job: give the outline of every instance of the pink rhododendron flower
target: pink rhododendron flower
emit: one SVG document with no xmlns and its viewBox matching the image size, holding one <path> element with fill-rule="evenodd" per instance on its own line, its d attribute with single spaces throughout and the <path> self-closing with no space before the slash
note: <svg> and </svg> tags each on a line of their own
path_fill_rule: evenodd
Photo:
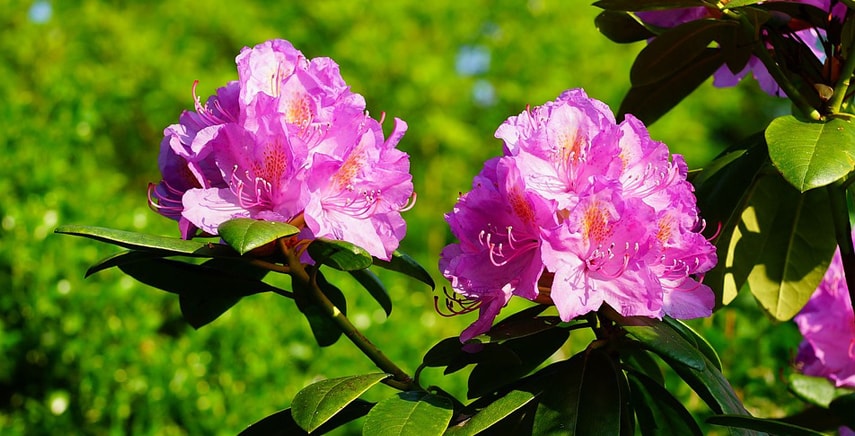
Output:
<svg viewBox="0 0 855 436">
<path fill-rule="evenodd" d="M 407 124 L 396 118 L 394 130 L 388 139 L 384 139 L 381 123 L 366 114 L 364 97 L 349 90 L 334 62 L 327 58 L 307 59 L 286 40 L 271 40 L 251 48 L 244 48 L 236 59 L 239 80 L 222 89 L 203 106 L 197 102 L 196 112 L 185 112 L 177 124 L 166 129 L 161 154 L 162 182 L 151 191 L 151 203 L 164 215 L 180 221 L 183 237 L 191 238 L 197 229 L 216 236 L 218 226 L 228 220 L 241 217 L 286 222 L 302 227 L 301 238 L 322 237 L 348 241 L 361 246 L 374 256 L 388 260 L 407 230 L 401 214 L 414 195 L 408 155 L 395 148 L 406 131 Z"/>
<path fill-rule="evenodd" d="M 709 315 L 715 300 L 711 290 L 697 279 L 716 264 L 715 248 L 703 237 L 692 187 L 686 180 L 687 166 L 680 155 L 670 156 L 666 146 L 651 139 L 642 123 L 631 116 L 618 125 L 608 107 L 577 89 L 567 91 L 555 100 L 510 118 L 496 130 L 496 136 L 504 141 L 504 156 L 488 161 L 473 183 L 473 189 L 459 198 L 457 206 L 445 217 L 459 242 L 448 246 L 442 252 L 439 265 L 455 291 L 464 297 L 459 302 L 468 310 L 481 309 L 480 318 L 461 335 L 463 342 L 488 330 L 499 311 L 513 295 L 537 301 L 549 300 L 555 304 L 563 321 L 598 310 L 604 302 L 625 316 L 695 318 Z"/>
<path fill-rule="evenodd" d="M 769 72 L 765 65 L 757 58 L 752 56 L 741 71 L 734 72 L 726 65 L 722 65 L 714 74 L 713 85 L 717 87 L 732 87 L 745 77 L 751 74 L 764 92 L 770 95 L 781 97 L 786 95 Z M 637 16 L 646 23 L 656 27 L 667 28 L 675 27 L 688 22 L 702 19 L 719 18 L 722 14 L 717 8 L 700 6 L 694 7 L 636 12 Z M 798 28 L 803 22 L 793 28 L 792 35 L 785 35 L 797 39 L 806 45 L 821 62 L 825 60 L 826 55 L 820 41 L 824 38 L 824 30 L 809 28 Z M 798 3 L 813 6 L 826 11 L 832 10 L 833 2 L 829 0 L 769 0 L 769 2 L 781 2 Z M 842 3 L 834 7 L 833 12 L 837 15 L 846 9 Z"/>
<path fill-rule="evenodd" d="M 804 338 L 799 347 L 796 363 L 803 373 L 808 375 L 828 378 L 839 387 L 855 388 L 855 317 L 844 275 L 842 260 L 838 249 L 830 266 L 819 286 L 806 305 L 794 319 Z"/>
</svg>

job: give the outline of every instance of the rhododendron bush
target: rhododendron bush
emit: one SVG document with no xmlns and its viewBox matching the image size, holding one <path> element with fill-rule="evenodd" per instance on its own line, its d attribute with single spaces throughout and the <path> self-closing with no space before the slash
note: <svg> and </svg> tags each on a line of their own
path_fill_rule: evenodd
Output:
<svg viewBox="0 0 855 436">
<path fill-rule="evenodd" d="M 852 310 L 855 275 L 849 192 L 855 161 L 851 79 L 855 70 L 855 4 L 849 1 L 600 0 L 596 26 L 613 42 L 645 44 L 631 68 L 630 88 L 617 112 L 567 81 L 567 89 L 551 101 L 531 103 L 496 128 L 483 136 L 498 155 L 472 170 L 472 187 L 461 186 L 456 205 L 443 216 L 454 239 L 437 255 L 439 272 L 448 280 L 436 289 L 436 310 L 445 315 L 476 313 L 469 328 L 425 351 L 412 375 L 381 351 L 399 344 L 374 344 L 347 318 L 347 296 L 325 273 L 343 271 L 390 315 L 394 301 L 407 290 L 387 289 L 372 268 L 388 269 L 435 289 L 429 270 L 398 249 L 406 231 L 406 211 L 418 205 L 404 133 L 422 120 L 391 119 L 368 112 L 365 99 L 346 84 L 334 59 L 306 56 L 286 40 L 274 39 L 240 50 L 236 78 L 205 99 L 196 95 L 194 105 L 164 130 L 158 161 L 163 179 L 148 186 L 150 208 L 176 223 L 176 237 L 153 236 L 102 227 L 65 225 L 56 232 L 93 238 L 126 249 L 92 266 L 88 274 L 115 267 L 143 283 L 177 294 L 184 320 L 198 329 L 212 322 L 246 296 L 267 291 L 294 300 L 319 346 L 331 346 L 344 336 L 378 367 L 376 372 L 320 381 L 303 388 L 283 410 L 246 427 L 245 434 L 325 432 L 362 417 L 364 434 L 702 434 L 702 420 L 677 399 L 666 379 L 681 378 L 705 404 L 703 425 L 719 426 L 733 433 L 812 434 L 855 429 L 855 317 Z M 770 317 L 785 322 L 794 318 L 804 339 L 792 364 L 800 373 L 790 378 L 791 392 L 805 400 L 805 413 L 788 416 L 751 416 L 709 342 L 680 320 L 707 317 L 731 303 L 739 291 L 753 295 Z M 731 147 L 703 168 L 689 170 L 684 158 L 651 136 L 646 128 L 712 76 L 714 86 L 726 88 L 752 76 L 762 90 L 792 102 L 793 113 L 772 119 L 765 131 Z M 438 385 L 425 384 L 420 374 L 434 367 L 448 375 L 469 368 L 467 398 L 457 398 Z M 388 385 L 386 398 L 374 403 L 360 397 L 378 384 Z M 267 275 L 288 275 L 291 287 L 274 286 Z M 582 350 L 568 348 L 569 337 L 590 339 Z"/>
</svg>

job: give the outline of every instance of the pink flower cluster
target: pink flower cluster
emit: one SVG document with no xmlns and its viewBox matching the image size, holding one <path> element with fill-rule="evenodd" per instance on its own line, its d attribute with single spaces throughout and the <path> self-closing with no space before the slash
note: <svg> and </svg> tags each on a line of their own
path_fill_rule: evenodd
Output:
<svg viewBox="0 0 855 436">
<path fill-rule="evenodd" d="M 727 65 L 721 66 L 714 74 L 714 87 L 730 87 L 734 86 L 750 73 L 764 92 L 770 95 L 781 97 L 785 96 L 782 90 L 763 63 L 753 55 L 742 70 L 738 72 L 732 72 Z M 638 12 L 638 16 L 641 20 L 650 25 L 663 28 L 670 28 L 692 21 L 720 17 L 721 13 L 717 8 L 700 6 L 684 8 Z M 825 31 L 804 26 L 808 23 L 794 23 L 792 33 L 786 37 L 794 38 L 807 46 L 812 53 L 820 60 L 824 60 L 826 55 L 821 43 Z M 831 0 L 769 0 L 769 2 L 782 2 L 799 3 L 815 7 L 827 11 L 833 11 L 836 16 L 845 14 L 845 5 L 837 3 Z"/>
<path fill-rule="evenodd" d="M 239 79 L 219 89 L 204 105 L 196 98 L 195 112 L 184 111 L 178 123 L 165 128 L 159 160 L 163 181 L 149 189 L 150 203 L 161 214 L 179 221 L 182 237 L 189 239 L 200 231 L 216 236 L 218 226 L 228 220 L 241 217 L 293 223 L 302 229 L 301 238 L 323 237 L 355 243 L 379 258 L 389 259 L 407 229 L 401 214 L 414 195 L 408 155 L 394 148 L 406 131 L 407 124 L 397 118 L 389 138 L 384 139 L 381 123 L 366 114 L 364 97 L 351 91 L 340 75 L 338 65 L 329 58 L 307 59 L 286 40 L 271 40 L 251 48 L 244 48 L 236 58 Z"/>
<path fill-rule="evenodd" d="M 449 245 L 441 252 L 440 268 L 468 309 L 480 308 L 480 318 L 461 334 L 462 342 L 487 331 L 500 310 L 513 295 L 536 301 L 551 300 L 564 321 L 598 310 L 605 303 L 626 316 L 691 318 L 709 316 L 714 303 L 713 292 L 697 278 L 716 264 L 715 248 L 701 234 L 701 225 L 692 186 L 686 181 L 687 167 L 681 155 L 670 156 L 666 145 L 651 139 L 643 123 L 630 115 L 618 125 L 611 110 L 602 102 L 589 98 L 580 88 L 564 92 L 558 99 L 509 118 L 495 133 L 504 143 L 504 155 L 486 162 L 481 172 L 475 177 L 472 190 L 461 197 L 446 219 L 459 242 Z"/>
<path fill-rule="evenodd" d="M 855 388 L 855 316 L 844 274 L 842 259 L 838 249 L 830 266 L 819 286 L 806 305 L 794 319 L 804 339 L 799 347 L 796 364 L 804 374 L 814 376 L 827 378 L 832 381 L 839 387 Z"/>
</svg>

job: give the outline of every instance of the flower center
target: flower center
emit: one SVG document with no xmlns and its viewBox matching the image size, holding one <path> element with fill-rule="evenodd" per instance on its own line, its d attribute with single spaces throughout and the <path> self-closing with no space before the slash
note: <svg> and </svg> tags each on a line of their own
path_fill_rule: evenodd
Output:
<svg viewBox="0 0 855 436">
<path fill-rule="evenodd" d="M 303 128 L 307 127 L 312 121 L 314 116 L 309 99 L 306 95 L 293 94 L 287 99 L 284 114 L 285 121 L 290 124 L 294 124 Z"/>
<path fill-rule="evenodd" d="M 609 224 L 609 216 L 608 211 L 603 208 L 599 201 L 592 203 L 584 212 L 582 227 L 583 237 L 599 244 L 607 240 L 612 235 L 612 230 Z"/>
<path fill-rule="evenodd" d="M 519 191 L 519 189 L 515 187 L 512 191 L 508 193 L 510 205 L 514 213 L 524 222 L 528 224 L 534 224 L 535 220 L 534 213 L 529 202 L 528 202 L 523 193 Z"/>
</svg>

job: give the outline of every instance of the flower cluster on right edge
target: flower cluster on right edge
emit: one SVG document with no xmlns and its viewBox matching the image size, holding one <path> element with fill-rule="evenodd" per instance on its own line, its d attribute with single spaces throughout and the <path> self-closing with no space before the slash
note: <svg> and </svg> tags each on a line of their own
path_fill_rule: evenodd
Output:
<svg viewBox="0 0 855 436">
<path fill-rule="evenodd" d="M 564 321 L 598 310 L 605 303 L 624 316 L 693 318 L 711 315 L 715 295 L 699 278 L 716 264 L 715 248 L 701 233 L 704 223 L 699 217 L 692 185 L 686 180 L 687 166 L 681 155 L 670 155 L 666 145 L 651 139 L 644 125 L 630 114 L 618 125 L 611 110 L 602 102 L 588 97 L 581 88 L 563 92 L 556 100 L 509 118 L 495 133 L 504 143 L 504 155 L 487 161 L 474 180 L 471 192 L 461 195 L 455 207 L 445 217 L 459 242 L 448 245 L 440 254 L 440 268 L 467 309 L 480 308 L 479 319 L 460 335 L 463 342 L 489 330 L 498 313 L 513 295 L 536 301 L 553 303 Z"/>
</svg>

